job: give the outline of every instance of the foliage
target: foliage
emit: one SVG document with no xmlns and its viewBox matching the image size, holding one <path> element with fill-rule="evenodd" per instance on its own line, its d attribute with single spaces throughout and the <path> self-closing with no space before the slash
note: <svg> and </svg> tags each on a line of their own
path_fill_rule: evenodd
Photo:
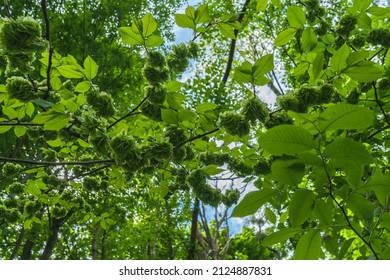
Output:
<svg viewBox="0 0 390 280">
<path fill-rule="evenodd" d="M 390 62 L 388 9 L 362 0 L 317 2 L 313 0 L 295 2 L 250 0 L 234 5 L 229 1 L 208 1 L 174 15 L 176 26 L 193 31 L 193 39 L 189 43 L 167 44 L 172 40 L 167 24 L 179 1 L 154 1 L 149 7 L 142 1 L 119 1 L 113 8 L 110 1 L 54 1 L 49 5 L 43 0 L 40 7 L 33 3 L 5 7 L 0 30 L 0 48 L 4 66 L 1 71 L 0 100 L 1 104 L 0 127 L 0 197 L 1 259 L 220 259 L 284 258 L 303 259 L 388 259 L 390 175 L 388 171 Z M 229 214 L 233 206 L 232 216 L 243 217 L 261 212 L 265 214 L 267 230 L 256 232 L 248 227 L 231 239 L 229 228 Z M 262 93 L 265 89 L 277 98 L 274 105 Z M 187 79 L 189 68 L 193 68 L 193 78 Z M 215 210 L 215 217 L 210 221 L 206 216 Z M 113 15 L 113 19 L 107 22 L 102 19 Z M 258 189 L 248 193 L 249 185 Z"/>
</svg>

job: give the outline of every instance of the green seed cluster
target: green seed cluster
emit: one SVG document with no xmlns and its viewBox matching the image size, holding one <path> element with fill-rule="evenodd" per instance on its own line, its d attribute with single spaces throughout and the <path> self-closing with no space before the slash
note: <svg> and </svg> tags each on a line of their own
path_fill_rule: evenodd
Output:
<svg viewBox="0 0 390 280">
<path fill-rule="evenodd" d="M 6 81 L 6 89 L 10 97 L 13 98 L 17 99 L 23 102 L 26 102 L 37 98 L 33 87 L 29 81 L 22 77 L 15 76 L 8 78 Z"/>
<path fill-rule="evenodd" d="M 357 19 L 356 16 L 349 14 L 345 14 L 345 15 L 341 17 L 340 22 L 339 21 L 337 28 L 336 26 L 336 31 L 339 35 L 344 36 L 349 36 L 349 35 L 355 28 L 357 23 Z"/>
<path fill-rule="evenodd" d="M 8 192 L 13 195 L 19 195 L 23 193 L 24 192 L 24 188 L 27 186 L 19 182 L 15 182 L 11 184 L 8 188 Z"/>
<path fill-rule="evenodd" d="M 203 203 L 216 207 L 222 202 L 223 197 L 221 192 L 219 189 L 213 188 L 207 183 L 207 173 L 201 168 L 199 168 L 194 170 L 188 175 L 186 179 L 188 184 L 192 189 L 195 194 Z"/>
<path fill-rule="evenodd" d="M 236 135 L 241 137 L 249 134 L 250 130 L 250 126 L 248 121 L 245 117 L 245 115 L 240 114 L 234 111 L 225 111 L 219 115 L 218 126 L 221 127 L 225 128 L 225 129 L 228 133 L 232 135 Z"/>
<path fill-rule="evenodd" d="M 36 213 L 42 208 L 42 204 L 38 201 L 27 201 L 24 206 L 24 213 L 28 216 L 34 215 Z"/>
<path fill-rule="evenodd" d="M 175 126 L 170 126 L 168 127 L 167 127 L 164 133 L 164 137 L 166 137 L 168 138 L 170 143 L 174 146 L 176 146 L 184 142 L 184 141 L 188 140 L 189 137 L 187 132 L 183 129 L 179 127 Z"/>
<path fill-rule="evenodd" d="M 87 103 L 91 106 L 98 116 L 105 117 L 111 117 L 116 114 L 115 113 L 116 111 L 114 105 L 113 98 L 107 93 L 94 90 L 90 90 L 86 95 Z"/>
<path fill-rule="evenodd" d="M 224 204 L 228 207 L 232 206 L 232 205 L 237 203 L 240 197 L 240 193 L 239 190 L 227 190 L 225 194 L 223 195 L 222 200 L 223 204 Z"/>
<path fill-rule="evenodd" d="M 180 73 L 184 72 L 187 68 L 189 64 L 189 58 L 191 55 L 189 51 L 189 50 L 185 44 L 180 44 L 178 45 L 174 45 L 172 48 L 172 53 L 167 56 L 167 63 L 170 70 L 175 73 Z"/>
<path fill-rule="evenodd" d="M 52 208 L 52 214 L 55 218 L 59 219 L 65 217 L 67 213 L 67 211 L 64 207 L 60 206 L 57 206 L 57 205 Z"/>
<path fill-rule="evenodd" d="M 218 154 L 207 151 L 202 153 L 201 153 L 199 158 L 201 162 L 205 164 L 206 165 L 218 165 L 220 166 L 229 161 L 229 155 L 225 154 Z"/>
<path fill-rule="evenodd" d="M 244 177 L 253 174 L 253 168 L 246 163 L 245 163 L 244 159 L 239 159 L 231 158 L 228 164 L 228 167 L 230 171 L 234 172 L 237 176 Z"/>
<path fill-rule="evenodd" d="M 145 88 L 145 95 L 149 96 L 148 97 L 149 102 L 155 105 L 159 105 L 163 104 L 165 100 L 168 93 L 168 90 L 163 86 L 148 86 L 146 87 Z"/>
<path fill-rule="evenodd" d="M 161 110 L 161 109 L 160 105 L 154 104 L 148 101 L 147 101 L 143 103 L 140 109 L 141 109 L 142 114 L 148 118 L 155 121 L 160 122 L 162 121 Z"/>
<path fill-rule="evenodd" d="M 158 161 L 164 161 L 170 159 L 173 155 L 173 145 L 169 142 L 165 140 L 166 139 L 160 140 L 150 139 L 145 146 L 143 150 L 143 154 L 148 157 L 152 159 L 154 159 Z"/>
<path fill-rule="evenodd" d="M 262 123 L 264 123 L 268 117 L 269 113 L 268 112 L 267 106 L 262 101 L 257 98 L 253 98 L 253 99 L 246 100 L 243 104 L 243 106 L 241 112 L 244 115 L 246 120 L 253 123 L 258 120 Z"/>
<path fill-rule="evenodd" d="M 105 156 L 107 156 L 109 154 L 110 150 L 110 146 L 109 137 L 104 133 L 98 130 L 97 130 L 90 133 L 88 138 L 88 142 L 94 147 L 95 151 Z"/>
<path fill-rule="evenodd" d="M 294 123 L 293 119 L 289 117 L 285 111 L 278 111 L 271 114 L 269 119 L 265 124 L 266 128 L 269 129 L 276 126 L 284 124 L 292 124 Z"/>
<path fill-rule="evenodd" d="M 306 17 L 308 22 L 310 23 L 314 23 L 316 19 L 316 17 L 321 17 L 325 14 L 325 10 L 324 8 L 320 6 L 320 4 L 318 0 L 306 0 L 308 1 L 303 1 L 305 5 L 306 9 Z"/>
<path fill-rule="evenodd" d="M 371 29 L 367 36 L 367 42 L 373 45 L 380 45 L 386 48 L 390 48 L 390 28 L 385 27 L 382 27 L 378 28 Z"/>
<path fill-rule="evenodd" d="M 22 217 L 22 215 L 18 209 L 14 208 L 7 210 L 4 216 L 5 220 L 10 224 L 14 224 L 18 222 Z"/>
<path fill-rule="evenodd" d="M 18 175 L 23 169 L 23 167 L 21 165 L 12 163 L 10 162 L 6 162 L 3 166 L 2 171 L 2 175 L 5 176 L 9 176 Z"/>
<path fill-rule="evenodd" d="M 254 172 L 258 175 L 266 175 L 270 173 L 271 173 L 271 160 L 267 157 L 261 156 L 256 162 L 253 166 L 253 168 Z"/>
<path fill-rule="evenodd" d="M 32 18 L 27 16 L 28 17 L 19 17 L 16 19 L 6 19 L 2 25 L 0 31 L 0 48 L 4 50 L 8 61 L 8 72 L 17 72 L 24 74 L 26 74 L 34 70 L 32 64 L 35 60 L 36 52 L 41 52 L 45 50 L 46 44 L 41 37 L 41 31 L 40 24 Z"/>
</svg>

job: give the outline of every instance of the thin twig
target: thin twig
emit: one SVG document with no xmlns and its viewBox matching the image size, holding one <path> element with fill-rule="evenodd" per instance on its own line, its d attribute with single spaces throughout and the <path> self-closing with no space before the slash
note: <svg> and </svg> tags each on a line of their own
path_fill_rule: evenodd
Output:
<svg viewBox="0 0 390 280">
<path fill-rule="evenodd" d="M 114 126 L 121 121 L 135 114 L 135 113 L 149 97 L 149 94 L 143 98 L 140 103 L 129 112 L 125 115 L 114 122 L 107 127 L 107 130 Z"/>
<path fill-rule="evenodd" d="M 382 105 L 382 103 L 379 98 L 375 82 L 372 83 L 373 85 L 375 98 L 376 102 L 378 105 L 383 115 L 388 126 L 390 126 L 390 121 Z"/>
<path fill-rule="evenodd" d="M 187 140 L 176 145 L 175 148 L 178 148 L 188 143 L 201 138 L 208 135 L 218 131 L 221 129 L 219 128 L 215 128 L 212 130 L 199 135 L 193 137 L 188 139 Z"/>
<path fill-rule="evenodd" d="M 75 179 L 76 179 L 90 175 L 99 171 L 107 168 L 111 166 L 114 162 L 113 162 L 109 164 L 107 164 L 105 165 L 94 169 L 77 176 L 70 177 L 67 181 L 71 181 Z"/>
</svg>

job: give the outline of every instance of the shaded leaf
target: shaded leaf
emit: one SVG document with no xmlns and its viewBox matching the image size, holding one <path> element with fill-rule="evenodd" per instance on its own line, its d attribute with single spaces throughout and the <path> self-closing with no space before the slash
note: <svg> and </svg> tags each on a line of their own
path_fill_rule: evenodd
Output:
<svg viewBox="0 0 390 280">
<path fill-rule="evenodd" d="M 302 223 L 308 219 L 311 214 L 312 209 L 314 201 L 314 194 L 310 190 L 303 189 L 296 190 L 291 199 L 289 207 L 289 218 L 290 222 L 293 227 L 300 227 Z"/>
<path fill-rule="evenodd" d="M 234 209 L 232 213 L 232 216 L 237 217 L 242 217 L 254 214 L 256 212 L 257 212 L 260 207 L 273 198 L 277 191 L 272 189 L 267 189 L 265 188 L 261 190 L 248 193 L 242 200 Z"/>
<path fill-rule="evenodd" d="M 327 108 L 319 117 L 319 127 L 322 131 L 326 131 L 341 129 L 363 129 L 369 127 L 373 124 L 374 120 L 374 113 L 370 110 L 368 108 L 355 105 L 347 104 L 337 104 Z"/>
<path fill-rule="evenodd" d="M 299 260 L 315 260 L 320 258 L 322 253 L 321 246 L 322 245 L 320 231 L 318 230 L 311 230 L 308 232 L 299 239 L 294 256 L 294 259 Z"/>
<path fill-rule="evenodd" d="M 299 184 L 302 180 L 303 176 L 304 176 L 305 166 L 299 159 L 294 158 L 292 159 L 279 159 L 273 162 L 271 167 L 273 179 L 277 181 L 282 184 L 285 184 L 295 186 Z"/>
<path fill-rule="evenodd" d="M 292 155 L 300 153 L 308 150 L 315 149 L 317 146 L 316 142 L 310 132 L 305 129 L 304 128 L 292 125 L 280 125 L 270 129 L 264 134 L 259 136 L 259 144 L 263 149 L 272 154 L 277 155 L 284 155 L 282 154 Z"/>
<path fill-rule="evenodd" d="M 303 231 L 301 230 L 303 229 L 295 228 L 284 228 L 265 237 L 263 241 L 261 242 L 262 246 L 270 246 L 285 241 L 291 237 Z"/>
<path fill-rule="evenodd" d="M 331 143 L 327 146 L 323 152 L 323 155 L 329 158 L 346 161 L 352 161 L 364 165 L 372 163 L 373 159 L 370 154 L 366 149 L 363 144 L 352 140 L 348 138 L 337 138 Z"/>
</svg>

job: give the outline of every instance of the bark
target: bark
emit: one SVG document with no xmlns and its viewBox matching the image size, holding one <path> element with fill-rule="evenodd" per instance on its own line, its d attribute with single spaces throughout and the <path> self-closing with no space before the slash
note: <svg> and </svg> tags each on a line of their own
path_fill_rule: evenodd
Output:
<svg viewBox="0 0 390 280">
<path fill-rule="evenodd" d="M 189 260 L 193 260 L 195 259 L 196 249 L 197 236 L 196 236 L 198 224 L 199 206 L 199 200 L 196 198 L 194 202 L 194 207 L 192 213 L 191 232 L 190 239 L 190 243 L 188 253 L 188 258 Z"/>
<path fill-rule="evenodd" d="M 93 237 L 92 242 L 92 259 L 94 260 L 98 260 L 98 242 L 100 235 L 100 224 L 98 223 L 96 223 Z"/>
<path fill-rule="evenodd" d="M 22 229 L 20 231 L 19 236 L 17 240 L 14 248 L 11 254 L 10 259 L 11 260 L 13 260 L 16 256 L 18 252 L 24 238 L 24 227 L 22 227 Z"/>
</svg>

